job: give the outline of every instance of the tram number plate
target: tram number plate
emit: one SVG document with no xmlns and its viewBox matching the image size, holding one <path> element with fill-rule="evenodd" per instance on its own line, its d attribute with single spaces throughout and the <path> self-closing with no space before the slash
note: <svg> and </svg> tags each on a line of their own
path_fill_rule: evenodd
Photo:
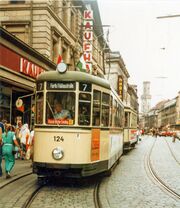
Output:
<svg viewBox="0 0 180 208">
<path fill-rule="evenodd" d="M 63 136 L 54 136 L 54 141 L 57 142 L 63 142 L 64 140 Z"/>
</svg>

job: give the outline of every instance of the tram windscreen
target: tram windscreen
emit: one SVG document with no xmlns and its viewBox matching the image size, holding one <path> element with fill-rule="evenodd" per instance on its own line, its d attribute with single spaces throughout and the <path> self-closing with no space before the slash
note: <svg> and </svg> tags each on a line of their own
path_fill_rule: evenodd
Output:
<svg viewBox="0 0 180 208">
<path fill-rule="evenodd" d="M 75 93 L 71 92 L 49 92 L 47 93 L 46 104 L 46 123 L 48 124 L 67 125 L 73 125 L 75 121 Z"/>
</svg>

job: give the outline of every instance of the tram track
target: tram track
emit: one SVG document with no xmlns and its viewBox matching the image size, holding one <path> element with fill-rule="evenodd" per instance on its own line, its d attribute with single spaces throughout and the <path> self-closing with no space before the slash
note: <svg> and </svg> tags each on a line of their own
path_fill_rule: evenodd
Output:
<svg viewBox="0 0 180 208">
<path fill-rule="evenodd" d="M 156 139 L 155 139 L 149 152 L 145 157 L 144 163 L 145 161 L 145 167 L 147 174 L 151 180 L 155 181 L 156 183 L 161 189 L 162 190 L 166 193 L 167 193 L 173 198 L 177 200 L 179 200 L 180 198 L 180 194 L 179 194 L 165 183 L 158 175 L 154 169 L 151 161 L 151 157 L 152 151 L 155 145 L 156 141 Z"/>
<path fill-rule="evenodd" d="M 98 182 L 97 183 L 95 186 L 93 196 L 95 208 L 102 208 L 100 201 L 99 194 L 99 190 L 101 182 L 102 181 Z"/>
<path fill-rule="evenodd" d="M 12 178 L 5 181 L 4 183 L 0 184 L 0 190 L 12 183 L 14 183 L 14 182 L 23 178 L 32 174 L 33 174 L 31 170 L 30 172 L 23 173 L 15 177 L 12 177 Z"/>
<path fill-rule="evenodd" d="M 36 204 L 40 198 L 43 202 L 43 198 L 40 197 L 44 196 L 44 192 L 45 194 L 47 190 L 52 190 L 50 191 L 57 194 L 58 192 L 61 197 L 63 195 L 64 198 L 67 203 L 67 204 L 62 201 L 63 200 L 57 200 L 59 201 L 58 203 L 61 207 L 65 207 L 69 206 L 68 201 L 74 201 L 74 200 L 77 196 L 77 192 L 74 190 L 72 189 L 77 189 L 79 193 L 79 194 L 84 193 L 84 188 L 77 188 L 80 186 L 76 184 L 75 186 L 72 184 L 59 186 L 58 184 L 56 185 L 55 186 L 51 184 L 47 184 L 45 185 L 41 185 L 35 188 L 26 200 L 22 207 L 23 208 L 28 208 L 36 206 Z M 90 189 L 89 187 L 89 191 L 88 198 L 91 197 L 92 203 L 95 208 L 102 208 L 102 206 L 99 197 L 99 192 L 101 181 L 102 180 L 97 180 L 99 181 L 93 182 L 93 185 Z M 50 195 L 48 196 L 46 195 L 47 199 L 49 197 L 51 198 L 53 194 L 52 192 L 50 197 Z M 90 184 L 89 183 L 89 185 L 85 185 L 86 189 Z M 44 204 L 44 207 L 46 207 L 46 204 Z M 67 202 L 66 199 L 66 198 L 68 198 Z M 57 205 L 56 203 L 58 202 L 55 202 L 56 206 Z M 52 188 L 53 186 L 55 187 L 53 188 Z"/>
<path fill-rule="evenodd" d="M 179 166 L 180 164 L 180 160 L 179 162 L 172 150 L 167 140 L 166 139 L 165 137 L 165 141 L 172 156 L 177 163 Z"/>
<path fill-rule="evenodd" d="M 23 205 L 22 208 L 27 208 L 31 207 L 31 205 L 34 200 L 42 188 L 44 186 L 42 185 L 38 187 L 31 193 L 31 194 L 27 199 Z"/>
</svg>

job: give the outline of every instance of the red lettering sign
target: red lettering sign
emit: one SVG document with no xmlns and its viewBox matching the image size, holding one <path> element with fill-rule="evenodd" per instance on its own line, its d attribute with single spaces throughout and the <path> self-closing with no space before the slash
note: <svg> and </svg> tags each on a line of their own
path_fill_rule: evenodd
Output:
<svg viewBox="0 0 180 208">
<path fill-rule="evenodd" d="M 91 30 L 92 28 L 92 21 L 84 21 L 84 25 L 86 30 L 88 29 Z"/>
<path fill-rule="evenodd" d="M 36 78 L 37 76 L 38 75 L 44 71 L 42 68 L 23 58 L 20 58 L 20 72 L 30 76 L 31 77 Z"/>
<path fill-rule="evenodd" d="M 84 18 L 87 19 L 92 19 L 93 17 L 93 11 L 91 10 L 85 10 L 84 13 Z"/>
<path fill-rule="evenodd" d="M 84 43 L 83 46 L 83 51 L 92 51 L 92 45 L 89 43 Z"/>
<path fill-rule="evenodd" d="M 92 32 L 87 31 L 85 32 L 84 33 L 84 39 L 87 40 L 92 40 Z"/>
<path fill-rule="evenodd" d="M 85 53 L 83 54 L 85 62 L 91 62 L 92 58 L 92 54 L 88 53 Z"/>
</svg>

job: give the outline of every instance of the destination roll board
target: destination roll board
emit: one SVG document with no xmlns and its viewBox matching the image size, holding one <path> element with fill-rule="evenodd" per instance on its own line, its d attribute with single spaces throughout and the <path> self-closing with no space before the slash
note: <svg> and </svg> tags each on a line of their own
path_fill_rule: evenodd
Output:
<svg viewBox="0 0 180 208">
<path fill-rule="evenodd" d="M 55 81 L 57 82 L 47 82 L 47 89 L 50 90 L 75 90 L 75 82 L 70 82 L 72 81 L 67 82 L 69 81 L 65 82 L 59 82 Z"/>
</svg>

